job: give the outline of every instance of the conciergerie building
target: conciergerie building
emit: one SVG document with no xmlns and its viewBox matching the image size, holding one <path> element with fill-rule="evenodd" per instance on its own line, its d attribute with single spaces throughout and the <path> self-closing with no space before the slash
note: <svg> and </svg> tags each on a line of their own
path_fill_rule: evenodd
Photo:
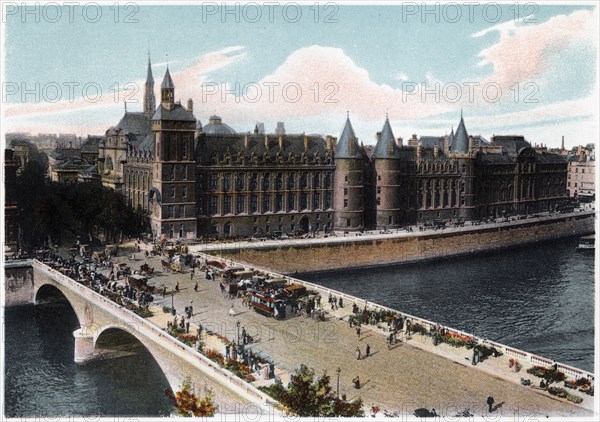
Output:
<svg viewBox="0 0 600 422">
<path fill-rule="evenodd" d="M 348 116 L 339 138 L 300 134 L 287 134 L 281 129 L 269 134 L 256 127 L 252 132 L 238 133 L 213 114 L 205 126 L 195 117 L 191 98 L 185 107 L 175 100 L 175 87 L 168 69 L 161 84 L 160 103 L 156 104 L 152 71 L 149 59 L 142 112 L 125 112 L 120 121 L 106 131 L 106 138 L 99 144 L 98 161 L 91 178 L 99 178 L 103 185 L 122 192 L 132 207 L 142 209 L 149 214 L 153 236 L 173 239 L 211 237 L 253 236 L 269 234 L 392 229 L 415 224 L 427 224 L 436 221 L 464 221 L 557 210 L 566 201 L 567 162 L 565 158 L 542 147 L 534 147 L 521 136 L 494 136 L 490 141 L 468 134 L 462 114 L 456 130 L 445 136 L 414 136 L 407 140 L 395 138 L 387 116 L 374 148 L 367 148 L 358 140 Z"/>
</svg>

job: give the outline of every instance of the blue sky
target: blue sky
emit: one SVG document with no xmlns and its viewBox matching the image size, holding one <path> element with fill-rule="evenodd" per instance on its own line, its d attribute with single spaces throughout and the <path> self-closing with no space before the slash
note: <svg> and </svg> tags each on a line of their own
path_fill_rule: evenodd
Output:
<svg viewBox="0 0 600 422">
<path fill-rule="evenodd" d="M 558 147 L 563 134 L 568 146 L 598 140 L 597 92 L 598 44 L 598 14 L 592 3 L 553 6 L 509 3 L 494 7 L 430 3 L 427 10 L 414 3 L 374 6 L 325 3 L 296 8 L 293 3 L 280 2 L 267 8 L 246 7 L 230 4 L 227 14 L 221 2 L 164 6 L 127 3 L 102 8 L 100 17 L 94 7 L 62 7 L 59 17 L 54 5 L 34 6 L 28 12 L 14 4 L 4 9 L 4 40 L 3 111 L 5 131 L 101 133 L 118 122 L 123 112 L 123 98 L 129 98 L 128 111 L 141 110 L 141 95 L 128 96 L 123 87 L 129 82 L 143 90 L 148 49 L 151 54 L 157 94 L 168 61 L 179 99 L 193 98 L 195 115 L 203 122 L 215 112 L 238 131 L 249 131 L 258 120 L 272 130 L 278 121 L 284 121 L 288 131 L 339 135 L 348 109 L 356 131 L 364 143 L 372 143 L 388 112 L 396 136 L 444 134 L 457 125 L 462 107 L 469 132 L 489 138 L 493 134 L 522 133 L 531 141 Z M 273 87 L 273 99 L 267 97 L 269 86 Z M 469 83 L 473 90 L 473 99 L 468 96 Z M 67 86 L 74 86 L 72 99 Z"/>
</svg>

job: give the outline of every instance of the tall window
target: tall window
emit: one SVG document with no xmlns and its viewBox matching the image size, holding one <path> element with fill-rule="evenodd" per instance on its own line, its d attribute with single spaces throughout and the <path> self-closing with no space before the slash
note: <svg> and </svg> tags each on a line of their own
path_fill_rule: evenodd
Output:
<svg viewBox="0 0 600 422">
<path fill-rule="evenodd" d="M 332 178 L 331 172 L 327 172 L 325 175 L 325 188 L 331 188 L 332 182 L 331 184 Z"/>
<path fill-rule="evenodd" d="M 301 196 L 301 210 L 304 210 L 308 208 L 308 194 L 306 193 L 302 193 Z"/>
<path fill-rule="evenodd" d="M 209 199 L 209 214 L 213 215 L 217 214 L 217 197 L 215 196 L 210 196 Z"/>
<path fill-rule="evenodd" d="M 267 212 L 270 211 L 270 196 L 268 195 L 264 195 L 263 198 L 263 212 Z"/>
<path fill-rule="evenodd" d="M 175 206 L 171 205 L 169 206 L 168 207 L 168 212 L 169 218 L 174 218 L 174 207 Z"/>
<path fill-rule="evenodd" d="M 277 173 L 275 181 L 275 189 L 280 190 L 278 189 L 282 189 L 283 185 L 283 177 L 282 173 Z"/>
<path fill-rule="evenodd" d="M 176 191 L 175 186 L 171 186 L 170 191 L 171 189 L 171 198 L 175 198 L 176 194 Z"/>
<path fill-rule="evenodd" d="M 223 210 L 223 214 L 230 214 L 231 212 L 231 196 L 229 195 L 225 195 L 224 197 Z"/>
<path fill-rule="evenodd" d="M 315 172 L 313 176 L 313 188 L 316 189 L 320 188 L 321 184 L 321 176 L 319 172 Z"/>
<path fill-rule="evenodd" d="M 263 180 L 263 190 L 266 191 L 270 189 L 270 173 L 264 173 Z"/>
<path fill-rule="evenodd" d="M 181 218 L 185 218 L 186 216 L 185 209 L 185 205 L 179 205 L 179 217 Z"/>
<path fill-rule="evenodd" d="M 170 179 L 173 180 L 175 179 L 175 165 L 171 165 L 170 168 Z"/>
<path fill-rule="evenodd" d="M 329 209 L 332 208 L 332 196 L 331 192 L 326 192 L 325 195 L 325 209 Z"/>
<path fill-rule="evenodd" d="M 250 189 L 252 190 L 256 190 L 257 188 L 258 181 L 258 177 L 257 173 L 252 173 L 250 180 Z"/>
<path fill-rule="evenodd" d="M 302 173 L 300 182 L 300 186 L 303 190 L 304 189 L 308 186 L 308 177 L 307 173 Z"/>
<path fill-rule="evenodd" d="M 283 207 L 283 194 L 279 193 L 276 193 L 275 198 L 275 212 L 282 211 Z"/>
<path fill-rule="evenodd" d="M 183 168 L 183 180 L 187 180 L 188 178 L 188 167 L 186 164 Z"/>
<path fill-rule="evenodd" d="M 238 214 L 240 214 L 244 212 L 244 205 L 245 199 L 244 195 L 238 195 L 236 201 L 236 210 Z"/>
<path fill-rule="evenodd" d="M 217 174 L 212 173 L 209 177 L 209 190 L 212 191 L 216 191 L 218 178 Z"/>
<path fill-rule="evenodd" d="M 320 207 L 320 194 L 316 192 L 314 192 L 313 195 L 313 209 L 319 209 Z"/>
<path fill-rule="evenodd" d="M 230 190 L 231 186 L 231 174 L 228 173 L 223 176 L 223 191 L 227 192 Z"/>
<path fill-rule="evenodd" d="M 182 188 L 182 196 L 183 198 L 187 198 L 187 188 L 188 187 L 184 186 Z"/>
<path fill-rule="evenodd" d="M 251 195 L 251 199 L 250 208 L 251 212 L 253 213 L 257 212 L 258 208 L 257 204 L 258 202 L 257 195 Z"/>
<path fill-rule="evenodd" d="M 241 173 L 237 175 L 236 182 L 236 189 L 239 190 L 244 190 L 244 175 L 245 174 Z"/>
<path fill-rule="evenodd" d="M 289 193 L 288 196 L 288 211 L 296 210 L 295 209 L 295 194 L 291 193 Z"/>
<path fill-rule="evenodd" d="M 295 179 L 294 174 L 289 174 L 287 178 L 287 185 L 288 189 L 294 189 L 295 187 Z"/>
</svg>

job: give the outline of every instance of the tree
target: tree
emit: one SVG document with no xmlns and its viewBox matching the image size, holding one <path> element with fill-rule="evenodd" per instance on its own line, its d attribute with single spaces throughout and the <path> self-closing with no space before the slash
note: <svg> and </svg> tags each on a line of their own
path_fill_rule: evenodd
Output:
<svg viewBox="0 0 600 422">
<path fill-rule="evenodd" d="M 177 415 L 185 417 L 191 417 L 214 416 L 217 409 L 217 407 L 213 402 L 212 392 L 209 388 L 205 387 L 205 396 L 201 398 L 198 397 L 194 391 L 191 384 L 191 380 L 188 378 L 182 382 L 181 390 L 177 391 L 174 395 L 170 389 L 164 392 L 175 404 L 174 411 Z"/>
<path fill-rule="evenodd" d="M 352 402 L 347 402 L 339 399 L 333 391 L 330 385 L 330 377 L 325 373 L 320 377 L 315 377 L 315 371 L 302 364 L 291 377 L 287 390 L 279 380 L 273 385 L 269 387 L 264 387 L 263 390 L 269 394 L 285 406 L 290 412 L 302 417 L 333 416 L 342 416 L 346 417 L 357 416 L 364 416 L 364 412 L 362 409 L 362 400 L 358 399 Z"/>
</svg>

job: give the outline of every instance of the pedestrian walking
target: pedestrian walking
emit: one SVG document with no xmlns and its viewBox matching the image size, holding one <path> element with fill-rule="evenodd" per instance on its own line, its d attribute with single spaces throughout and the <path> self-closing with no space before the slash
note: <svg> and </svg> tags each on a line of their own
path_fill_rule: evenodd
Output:
<svg viewBox="0 0 600 422">
<path fill-rule="evenodd" d="M 358 338 L 360 341 L 361 332 L 361 328 L 359 324 L 356 328 L 357 339 Z"/>
<path fill-rule="evenodd" d="M 235 315 L 235 311 L 233 305 L 234 304 L 232 304 L 229 311 L 229 315 L 232 317 L 236 316 Z"/>
<path fill-rule="evenodd" d="M 393 342 L 394 338 L 393 333 L 390 333 L 387 340 L 388 344 L 388 348 L 390 348 L 393 344 Z"/>
<path fill-rule="evenodd" d="M 357 346 L 356 350 L 357 360 L 361 360 L 362 355 L 361 354 L 360 348 Z"/>
<path fill-rule="evenodd" d="M 179 286 L 179 280 L 176 284 L 175 289 L 178 293 L 180 289 Z"/>
<path fill-rule="evenodd" d="M 198 282 L 196 282 L 194 287 L 194 291 L 197 292 L 198 292 L 198 286 L 199 288 Z"/>
<path fill-rule="evenodd" d="M 190 324 L 189 319 L 186 323 L 186 333 L 189 333 Z"/>
<path fill-rule="evenodd" d="M 231 355 L 230 357 L 230 346 L 228 343 L 225 348 L 226 358 L 226 359 L 230 359 Z"/>
<path fill-rule="evenodd" d="M 343 308 L 343 300 L 341 296 L 339 299 L 339 300 L 338 304 L 339 308 Z"/>
<path fill-rule="evenodd" d="M 491 413 L 493 410 L 494 399 L 492 395 L 488 396 L 488 397 L 486 402 L 488 406 L 488 411 Z"/>
<path fill-rule="evenodd" d="M 365 353 L 365 357 L 369 357 L 370 355 L 370 345 L 368 344 L 367 343 Z"/>
<path fill-rule="evenodd" d="M 358 375 L 353 379 L 354 388 L 356 389 L 360 389 L 360 379 Z"/>
<path fill-rule="evenodd" d="M 193 280 L 194 276 L 194 270 L 192 270 L 192 272 L 190 274 L 190 280 Z"/>
</svg>

